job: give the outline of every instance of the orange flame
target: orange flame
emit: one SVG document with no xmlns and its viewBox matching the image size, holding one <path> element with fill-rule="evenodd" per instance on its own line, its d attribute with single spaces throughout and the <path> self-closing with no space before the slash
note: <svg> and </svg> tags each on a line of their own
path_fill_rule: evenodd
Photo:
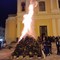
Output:
<svg viewBox="0 0 60 60">
<path fill-rule="evenodd" d="M 23 16 L 24 18 L 22 23 L 24 24 L 24 28 L 23 28 L 21 37 L 20 37 L 19 41 L 27 34 L 31 35 L 32 31 L 31 26 L 32 22 L 32 18 L 34 11 L 34 7 L 35 7 L 32 1 L 33 0 L 30 0 L 30 2 L 28 14 L 26 14 Z"/>
</svg>

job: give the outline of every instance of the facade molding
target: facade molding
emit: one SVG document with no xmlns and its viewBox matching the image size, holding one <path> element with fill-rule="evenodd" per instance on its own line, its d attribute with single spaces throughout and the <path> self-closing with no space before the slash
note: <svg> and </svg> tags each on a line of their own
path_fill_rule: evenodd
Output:
<svg viewBox="0 0 60 60">
<path fill-rule="evenodd" d="M 56 15 L 58 14 L 37 14 L 39 15 L 34 15 L 33 18 L 34 20 L 39 19 L 48 19 L 59 18 L 60 20 L 60 14 Z M 23 15 L 19 14 L 21 15 L 17 16 L 17 18 L 23 19 Z"/>
<path fill-rule="evenodd" d="M 38 0 L 38 2 L 41 1 L 46 1 L 44 0 Z"/>
<path fill-rule="evenodd" d="M 57 19 L 52 19 L 52 24 L 53 36 L 56 36 L 57 35 L 56 26 L 56 21 L 55 20 Z"/>
<path fill-rule="evenodd" d="M 59 13 L 59 7 L 58 0 L 56 0 L 57 2 L 57 9 Z"/>
<path fill-rule="evenodd" d="M 53 9 L 53 0 L 51 0 L 51 13 Z"/>
<path fill-rule="evenodd" d="M 53 0 L 51 0 L 51 12 L 54 13 L 58 13 L 59 11 L 58 0 L 56 0 L 57 4 L 57 8 L 55 9 L 53 9 Z"/>
<path fill-rule="evenodd" d="M 58 32 L 59 37 L 60 35 L 60 19 L 58 19 L 57 22 Z"/>
</svg>

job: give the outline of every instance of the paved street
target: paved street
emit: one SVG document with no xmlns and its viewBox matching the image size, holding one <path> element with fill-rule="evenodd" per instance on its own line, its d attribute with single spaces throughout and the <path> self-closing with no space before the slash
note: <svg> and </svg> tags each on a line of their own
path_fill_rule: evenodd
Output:
<svg viewBox="0 0 60 60">
<path fill-rule="evenodd" d="M 4 50 L 0 50 L 0 60 L 7 60 L 10 55 L 11 55 L 12 51 L 13 50 L 6 49 L 2 49 Z"/>
<path fill-rule="evenodd" d="M 24 58 L 23 59 L 21 55 L 19 58 L 20 59 L 13 59 L 13 60 L 60 60 L 60 55 L 56 55 L 56 47 L 54 43 L 53 42 L 52 48 L 53 46 L 52 51 L 53 53 L 45 58 L 45 59 L 44 58 L 36 57 L 37 56 L 30 58 L 27 56 Z M 9 57 L 13 51 L 13 49 L 9 50 L 10 49 L 2 49 L 4 50 L 0 50 L 0 60 L 10 60 L 12 59 L 9 59 Z"/>
</svg>

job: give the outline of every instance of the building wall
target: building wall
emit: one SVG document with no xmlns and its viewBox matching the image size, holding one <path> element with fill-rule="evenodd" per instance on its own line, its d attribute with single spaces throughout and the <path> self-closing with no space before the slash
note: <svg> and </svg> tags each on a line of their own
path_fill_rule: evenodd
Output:
<svg viewBox="0 0 60 60">
<path fill-rule="evenodd" d="M 36 37 L 36 39 L 38 35 L 39 36 L 40 35 L 39 26 L 41 26 L 46 25 L 47 27 L 48 36 L 56 36 L 60 35 L 60 12 L 58 4 L 58 0 L 37 0 L 37 2 L 42 1 L 46 2 L 45 3 L 45 7 L 46 11 L 39 11 L 39 2 L 36 8 L 34 9 L 33 22 L 34 22 L 32 26 L 34 26 L 34 34 Z M 6 34 L 6 39 L 9 40 L 13 40 L 18 37 L 18 39 L 21 35 L 21 33 L 23 29 L 24 25 L 22 23 L 23 19 L 23 15 L 27 13 L 28 12 L 29 0 L 18 0 L 17 3 L 17 17 L 12 18 L 12 17 L 7 19 L 6 27 L 7 25 L 6 30 L 7 33 Z M 22 6 L 21 8 L 21 1 L 25 1 L 26 5 L 26 9 L 23 13 L 21 10 Z M 17 23 L 17 27 L 16 29 L 16 25 Z M 17 20 L 16 21 L 16 19 L 17 19 Z"/>
<path fill-rule="evenodd" d="M 7 21 L 6 19 L 6 23 L 5 34 L 5 38 L 7 42 L 15 41 L 17 37 L 16 38 L 17 34 L 16 36 L 17 32 L 17 28 L 16 23 L 16 17 L 8 17 Z"/>
<path fill-rule="evenodd" d="M 1 27 L 0 28 L 0 37 L 3 37 L 4 39 L 5 35 L 5 29 Z"/>
<path fill-rule="evenodd" d="M 39 5 L 37 5 L 37 7 L 34 9 L 34 11 L 35 12 L 33 16 L 33 21 L 34 21 L 34 30 L 35 30 L 35 36 L 37 37 L 38 36 L 40 35 L 39 26 L 47 25 L 47 29 L 49 29 L 47 30 L 48 31 L 48 34 L 49 36 L 56 36 L 59 35 L 59 32 L 58 31 L 59 31 L 59 25 L 57 25 L 58 24 L 58 17 L 60 19 L 59 15 L 60 16 L 60 14 L 58 9 L 58 1 L 57 0 L 37 0 L 38 3 L 39 1 L 45 1 L 45 8 L 46 8 L 46 11 L 39 11 Z M 20 18 L 19 17 L 17 21 L 19 23 L 19 27 L 18 27 L 19 30 L 17 33 L 18 36 L 21 36 L 21 33 L 23 28 L 23 24 L 22 24 L 23 17 L 22 17 L 26 13 L 27 10 L 25 12 L 23 12 L 20 10 L 21 6 L 19 4 L 21 4 L 21 3 L 19 3 L 20 0 L 18 0 L 18 6 L 19 8 L 18 8 L 18 11 L 17 14 Z M 27 2 L 26 3 L 28 3 L 28 1 L 26 0 Z M 20 11 L 20 13 L 18 13 Z M 19 21 L 21 22 L 19 23 Z M 20 30 L 20 33 L 19 33 Z M 29 5 L 29 4 L 28 4 Z M 28 7 L 27 7 L 28 8 Z M 59 21 L 60 22 L 60 21 Z M 19 28 L 20 27 L 20 28 Z"/>
<path fill-rule="evenodd" d="M 44 19 L 42 20 L 41 18 L 40 20 L 36 21 L 38 20 L 35 20 L 35 28 L 36 36 L 40 36 L 41 35 L 39 29 L 40 26 L 47 26 L 47 31 L 49 36 L 53 35 L 52 34 L 52 20 Z"/>
</svg>

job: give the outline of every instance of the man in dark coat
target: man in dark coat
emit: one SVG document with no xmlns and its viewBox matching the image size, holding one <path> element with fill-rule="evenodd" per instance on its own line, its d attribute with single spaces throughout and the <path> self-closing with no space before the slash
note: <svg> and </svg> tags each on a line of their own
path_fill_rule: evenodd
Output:
<svg viewBox="0 0 60 60">
<path fill-rule="evenodd" d="M 60 55 L 60 38 L 58 37 L 56 37 L 56 44 L 57 50 L 57 54 Z"/>
</svg>

